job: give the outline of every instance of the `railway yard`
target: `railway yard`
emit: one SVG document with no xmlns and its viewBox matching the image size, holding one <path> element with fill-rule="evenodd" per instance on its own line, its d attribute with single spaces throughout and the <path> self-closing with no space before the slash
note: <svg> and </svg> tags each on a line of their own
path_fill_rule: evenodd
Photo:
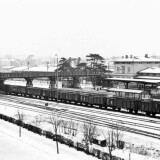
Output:
<svg viewBox="0 0 160 160">
<path fill-rule="evenodd" d="M 141 146 L 145 149 L 150 150 L 157 152 L 159 148 L 160 138 L 160 119 L 158 113 L 155 118 L 151 117 L 147 117 L 144 115 L 140 115 L 129 114 L 124 111 L 120 113 L 116 111 L 109 110 L 99 109 L 95 106 L 94 108 L 72 104 L 58 103 L 50 101 L 34 99 L 29 98 L 10 95 L 5 95 L 1 94 L 0 107 L 1 105 L 1 113 L 6 114 L 10 116 L 14 116 L 17 110 L 23 111 L 25 114 L 29 112 L 35 115 L 41 114 L 47 116 L 58 113 L 62 119 L 66 119 L 70 120 L 71 119 L 78 122 L 82 123 L 86 121 L 86 119 L 91 120 L 93 124 L 97 125 L 99 129 L 105 132 L 109 128 L 116 128 L 117 124 L 123 135 L 123 141 L 126 143 L 126 148 L 131 146 L 135 148 Z M 28 122 L 31 116 L 30 115 L 27 121 Z"/>
<path fill-rule="evenodd" d="M 121 97 L 115 101 L 116 100 L 111 97 L 107 95 L 112 95 L 112 93 L 104 93 L 104 91 L 87 91 L 82 91 L 66 88 L 58 90 L 58 103 L 56 102 L 57 91 L 53 90 L 49 91 L 47 83 L 43 84 L 35 82 L 33 88 L 28 88 L 24 86 L 23 82 L 6 81 L 6 94 L 0 94 L 1 99 L 0 100 L 0 113 L 15 118 L 15 116 L 19 111 L 25 115 L 24 123 L 33 125 L 37 125 L 35 122 L 35 118 L 41 115 L 42 119 L 46 119 L 53 115 L 58 117 L 62 120 L 67 122 L 72 121 L 78 124 L 92 123 L 94 125 L 98 128 L 100 139 L 106 139 L 108 133 L 111 129 L 116 131 L 121 136 L 120 141 L 124 143 L 123 148 L 116 150 L 113 155 L 120 157 L 125 160 L 128 160 L 128 155 L 135 154 L 143 157 L 139 158 L 140 160 L 144 158 L 149 159 L 153 158 L 158 160 L 160 156 L 159 144 L 160 142 L 160 122 L 159 105 L 159 101 L 154 102 L 150 103 L 149 101 L 143 101 L 142 96 L 143 92 L 135 90 L 111 89 L 116 92 L 117 96 L 124 96 L 126 97 Z M 45 131 L 53 132 L 53 127 L 42 120 L 42 123 L 38 123 L 38 127 Z M 65 136 L 75 140 L 79 142 L 83 140 L 82 136 L 78 137 L 80 133 L 73 137 L 65 133 L 59 133 Z M 103 152 L 107 152 L 106 147 L 102 147 L 95 145 L 94 146 L 97 150 L 101 150 Z M 81 132 L 81 127 L 76 126 L 75 131 Z M 139 99 L 141 99 L 140 105 L 141 109 L 139 108 L 137 113 L 137 107 L 139 107 Z M 108 100 L 103 99 L 101 99 L 106 96 Z M 95 97 L 92 95 L 97 95 Z M 125 153 L 127 152 L 127 157 Z"/>
</svg>

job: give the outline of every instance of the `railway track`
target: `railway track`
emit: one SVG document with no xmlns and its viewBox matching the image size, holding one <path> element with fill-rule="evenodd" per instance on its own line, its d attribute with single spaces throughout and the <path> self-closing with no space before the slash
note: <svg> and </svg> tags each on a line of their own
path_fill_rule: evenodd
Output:
<svg viewBox="0 0 160 160">
<path fill-rule="evenodd" d="M 62 118 L 71 119 L 82 122 L 85 122 L 87 119 L 90 120 L 92 119 L 92 122 L 97 125 L 103 127 L 107 127 L 116 128 L 117 126 L 117 121 L 113 118 L 108 118 L 95 115 L 88 114 L 76 111 L 72 111 L 69 109 L 67 110 L 65 110 L 61 116 Z M 29 104 L 27 101 L 27 103 L 23 100 L 19 101 L 20 97 L 18 97 L 18 100 L 16 100 L 14 98 L 14 103 L 18 103 L 17 102 L 20 104 L 23 103 L 23 105 L 38 107 L 35 109 L 22 106 L 13 105 L 13 104 L 9 104 L 6 102 L 0 102 L 0 104 L 5 105 L 11 107 L 22 109 L 35 112 L 49 115 L 53 113 L 53 111 L 55 115 L 59 109 L 51 108 L 53 107 L 48 107 L 46 108 L 44 105 L 34 104 L 30 102 Z M 133 125 L 140 127 L 142 127 L 141 125 L 134 123 L 129 123 L 124 121 L 120 124 L 118 124 L 119 129 L 127 132 L 139 134 L 150 137 L 160 139 L 160 134 L 157 134 L 152 132 L 146 131 L 139 129 L 131 127 L 129 127 L 130 125 L 134 126 Z M 149 129 L 153 129 L 159 131 L 160 129 L 159 127 L 144 126 L 144 124 L 143 123 L 143 128 Z M 12 100 L 13 100 L 12 98 L 3 98 L 8 101 L 9 99 Z M 44 110 L 39 110 L 39 109 L 43 109 Z M 129 126 L 125 126 L 125 125 L 129 125 Z M 47 108 L 49 110 L 46 110 Z M 13 101 L 11 102 L 13 103 Z"/>
<path fill-rule="evenodd" d="M 65 104 L 65 106 L 68 105 L 66 106 L 70 109 L 75 109 L 81 111 L 89 112 L 89 114 L 91 110 L 93 112 L 91 113 L 96 113 L 96 114 L 98 113 L 104 116 L 116 116 L 116 118 L 132 119 L 132 121 L 134 120 L 137 121 L 142 122 L 142 121 L 146 123 L 153 123 L 158 125 L 160 124 L 160 120 L 152 118 L 153 117 L 144 117 L 142 118 L 138 116 L 134 115 L 126 115 L 125 113 L 125 115 L 118 113 L 115 112 L 113 113 L 107 110 L 108 111 L 100 110 L 99 108 L 97 112 L 97 110 L 93 110 L 96 108 L 85 107 L 87 106 L 83 107 L 78 105 L 73 104 Z M 37 103 L 41 106 L 43 107 L 45 104 L 47 102 L 52 104 L 52 103 L 54 104 L 55 102 L 50 102 L 52 101 L 48 102 L 49 101 L 44 100 L 45 101 L 44 104 L 42 104 L 43 100 L 41 101 L 36 99 L 30 99 L 28 100 L 30 101 L 25 101 L 29 99 L 27 98 L 23 97 L 19 97 L 11 96 L 9 97 L 4 96 L 0 97 L 6 100 L 10 100 L 9 101 L 11 100 L 13 102 L 25 104 L 32 104 L 33 106 L 33 102 L 36 107 Z M 130 122 L 131 126 L 133 122 L 132 122 Z M 24 101 L 23 99 L 25 98 L 26 100 Z M 65 103 L 60 103 L 63 104 Z M 142 125 L 144 125 L 143 123 Z"/>
</svg>

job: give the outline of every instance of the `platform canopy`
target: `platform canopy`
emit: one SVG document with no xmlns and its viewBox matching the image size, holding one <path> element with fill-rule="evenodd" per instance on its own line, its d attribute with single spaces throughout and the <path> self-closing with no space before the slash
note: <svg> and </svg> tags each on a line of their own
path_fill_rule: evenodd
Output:
<svg viewBox="0 0 160 160">
<path fill-rule="evenodd" d="M 154 84 L 159 84 L 160 82 L 160 80 L 155 79 L 157 80 L 151 79 L 138 79 L 124 78 L 107 78 L 104 80 L 109 81 L 114 81 L 125 82 L 129 82 L 127 83 L 132 82 L 141 83 Z"/>
</svg>

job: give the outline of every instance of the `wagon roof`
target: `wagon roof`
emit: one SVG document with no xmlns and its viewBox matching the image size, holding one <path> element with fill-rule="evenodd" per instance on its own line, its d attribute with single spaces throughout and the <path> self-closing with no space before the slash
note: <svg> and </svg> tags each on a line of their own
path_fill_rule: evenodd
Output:
<svg viewBox="0 0 160 160">
<path fill-rule="evenodd" d="M 111 89 L 108 89 L 108 91 L 117 92 L 121 92 L 132 93 L 139 94 L 143 93 L 143 90 L 139 90 L 125 89 L 113 88 L 109 88 Z"/>
</svg>

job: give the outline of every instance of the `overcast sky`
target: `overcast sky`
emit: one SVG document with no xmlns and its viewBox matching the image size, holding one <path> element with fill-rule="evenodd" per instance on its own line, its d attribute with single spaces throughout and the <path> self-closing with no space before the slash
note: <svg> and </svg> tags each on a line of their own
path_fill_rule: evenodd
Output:
<svg viewBox="0 0 160 160">
<path fill-rule="evenodd" d="M 84 57 L 89 53 L 97 53 L 101 55 L 105 58 L 111 56 L 115 56 L 128 54 L 139 55 L 149 54 L 150 55 L 155 54 L 160 56 L 160 0 L 0 0 L 0 57 L 7 55 L 12 55 L 17 57 L 26 58 L 30 53 L 39 56 L 54 56 L 57 52 L 60 57 Z"/>
</svg>

